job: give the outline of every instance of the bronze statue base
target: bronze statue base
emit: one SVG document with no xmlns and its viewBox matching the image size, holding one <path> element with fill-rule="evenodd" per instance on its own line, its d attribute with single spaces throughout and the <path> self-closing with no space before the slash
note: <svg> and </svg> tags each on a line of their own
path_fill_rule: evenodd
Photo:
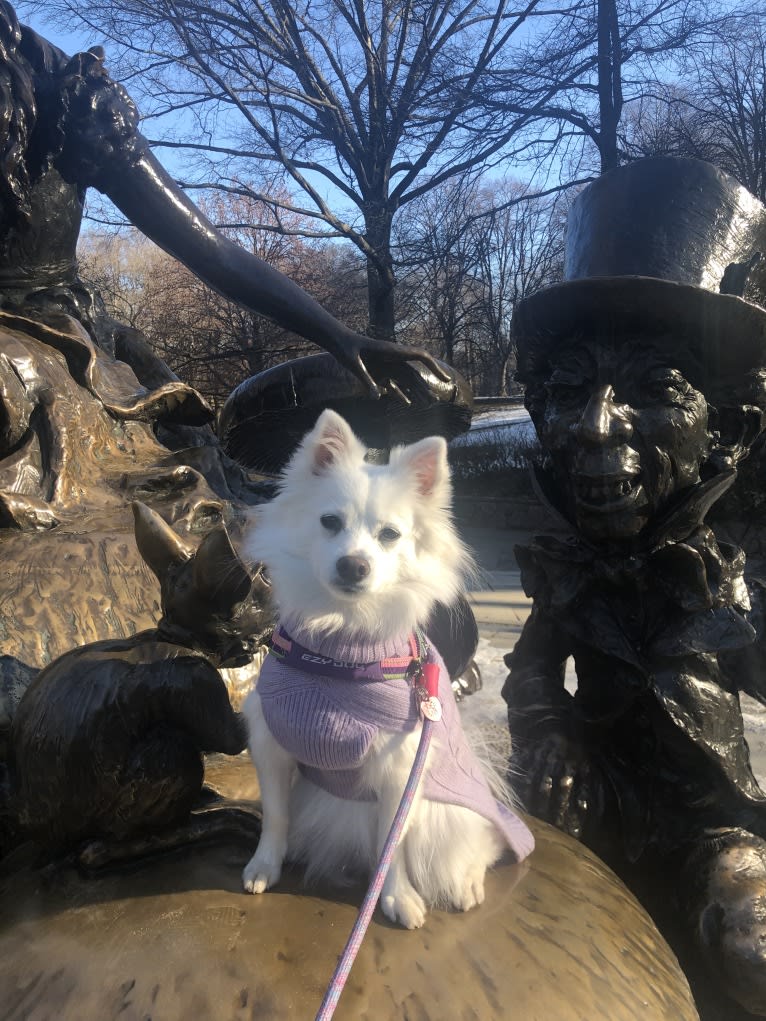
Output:
<svg viewBox="0 0 766 1021">
<path fill-rule="evenodd" d="M 364 891 L 360 887 L 303 889 L 299 873 L 288 872 L 276 890 L 256 897 L 241 892 L 240 872 L 253 848 L 234 841 L 174 853 L 134 868 L 84 878 L 70 865 L 18 872 L 1 880 L 3 910 L 0 925 L 0 997 L 5 1021 L 118 1021 L 185 1021 L 193 1017 L 216 1021 L 251 1018 L 304 1019 L 313 1018 L 354 921 Z M 689 988 L 677 962 L 645 912 L 612 873 L 586 849 L 553 828 L 532 820 L 538 848 L 527 864 L 501 866 L 488 875 L 486 904 L 463 915 L 432 911 L 423 929 L 412 933 L 391 925 L 377 912 L 335 1015 L 339 1021 L 472 1018 L 511 1021 L 698 1021 Z M 252 772 L 246 759 L 220 758 L 208 770 L 209 781 L 240 798 L 248 796 Z"/>
</svg>

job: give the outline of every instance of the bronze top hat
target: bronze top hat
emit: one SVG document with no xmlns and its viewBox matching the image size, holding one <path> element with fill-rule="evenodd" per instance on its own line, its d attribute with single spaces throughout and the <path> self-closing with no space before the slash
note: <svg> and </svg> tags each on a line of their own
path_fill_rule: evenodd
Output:
<svg viewBox="0 0 766 1021">
<path fill-rule="evenodd" d="M 576 197 L 568 218 L 565 282 L 544 289 L 521 302 L 512 321 L 518 352 L 518 378 L 527 384 L 539 376 L 549 353 L 568 337 L 590 334 L 608 338 L 662 338 L 691 382 L 704 391 L 766 365 L 766 310 L 756 302 L 766 303 L 766 208 L 731 176 L 702 161 L 670 157 L 658 157 L 635 162 L 612 171 L 591 184 Z"/>
</svg>

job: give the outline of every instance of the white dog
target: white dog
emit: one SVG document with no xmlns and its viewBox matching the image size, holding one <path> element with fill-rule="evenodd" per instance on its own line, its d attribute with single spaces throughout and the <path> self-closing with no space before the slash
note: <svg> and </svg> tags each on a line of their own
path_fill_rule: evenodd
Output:
<svg viewBox="0 0 766 1021">
<path fill-rule="evenodd" d="M 286 467 L 278 496 L 259 511 L 245 552 L 267 565 L 281 619 L 256 689 L 243 706 L 250 730 L 250 751 L 259 777 L 263 808 L 263 831 L 257 850 L 243 872 L 244 890 L 259 894 L 278 882 L 284 859 L 306 864 L 308 876 L 321 875 L 335 880 L 374 869 L 411 769 L 421 730 L 416 665 L 424 660 L 438 663 L 442 719 L 435 725 L 426 770 L 381 895 L 383 913 L 410 929 L 423 925 L 428 904 L 466 910 L 483 901 L 485 872 L 509 847 L 517 861 L 529 854 L 534 842 L 526 826 L 491 794 L 488 781 L 464 737 L 444 663 L 421 631 L 437 599 L 448 604 L 459 594 L 470 559 L 457 537 L 449 513 L 451 493 L 445 441 L 437 436 L 392 451 L 388 466 L 366 463 L 365 449 L 339 414 L 326 410 Z"/>
</svg>

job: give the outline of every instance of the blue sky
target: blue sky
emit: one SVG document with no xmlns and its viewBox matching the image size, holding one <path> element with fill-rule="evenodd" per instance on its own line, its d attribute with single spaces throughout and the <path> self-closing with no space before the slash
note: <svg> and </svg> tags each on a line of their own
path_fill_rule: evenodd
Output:
<svg viewBox="0 0 766 1021">
<path fill-rule="evenodd" d="M 81 31 L 73 32 L 68 32 L 54 26 L 51 22 L 47 21 L 44 12 L 46 4 L 30 0 L 23 0 L 15 5 L 20 20 L 70 55 L 76 52 L 87 49 L 91 45 L 103 41 L 94 36 L 89 37 Z"/>
<path fill-rule="evenodd" d="M 66 31 L 46 17 L 46 0 L 16 0 L 16 7 L 21 21 L 29 26 L 70 55 L 97 43 L 105 46 L 107 67 L 109 67 L 110 47 L 108 42 L 97 33 L 79 27 L 76 31 Z M 195 179 L 194 169 L 185 162 L 183 154 L 176 150 L 158 146 L 154 152 L 169 172 L 186 181 Z M 150 138 L 159 139 L 172 137 L 183 122 L 175 115 L 164 120 L 148 117 L 143 126 L 143 130 Z M 329 203 L 338 212 L 353 216 L 356 211 L 348 208 L 348 202 L 323 179 L 317 177 L 313 182 Z M 295 200 L 300 204 L 304 203 L 304 197 L 297 191 Z M 142 106 L 139 98 L 139 111 L 146 113 Z M 83 9 L 87 12 L 87 0 Z"/>
</svg>

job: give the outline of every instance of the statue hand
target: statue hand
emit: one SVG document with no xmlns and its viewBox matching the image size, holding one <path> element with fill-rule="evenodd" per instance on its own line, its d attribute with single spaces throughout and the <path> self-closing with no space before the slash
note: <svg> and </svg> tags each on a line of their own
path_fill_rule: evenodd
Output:
<svg viewBox="0 0 766 1021">
<path fill-rule="evenodd" d="M 580 743 L 560 733 L 551 733 L 537 747 L 529 753 L 524 764 L 527 771 L 527 806 L 531 813 L 561 829 L 577 839 L 581 838 L 586 819 L 592 820 L 598 793 L 597 787 L 585 749 Z"/>
<path fill-rule="evenodd" d="M 417 361 L 442 384 L 454 389 L 450 376 L 434 357 L 421 348 L 380 340 L 349 331 L 338 345 L 328 348 L 340 364 L 354 374 L 365 386 L 374 397 L 392 393 L 397 395 L 407 404 L 412 402 L 407 392 L 416 389 L 429 390 L 428 382 L 406 365 L 409 361 Z"/>
</svg>

